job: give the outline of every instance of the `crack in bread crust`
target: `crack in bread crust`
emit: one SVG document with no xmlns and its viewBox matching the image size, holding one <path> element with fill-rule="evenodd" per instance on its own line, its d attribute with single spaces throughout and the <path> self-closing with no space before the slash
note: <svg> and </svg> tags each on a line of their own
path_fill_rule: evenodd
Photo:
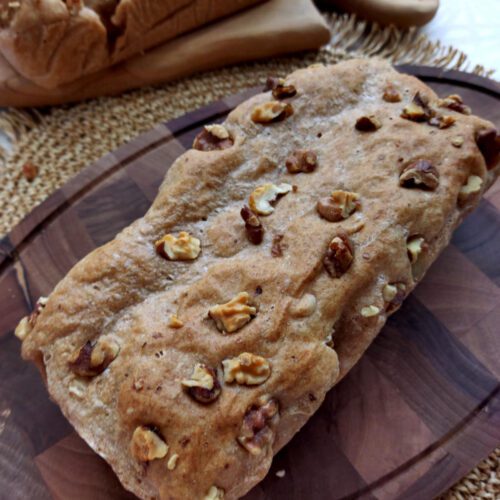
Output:
<svg viewBox="0 0 500 500">
<path fill-rule="evenodd" d="M 433 105 L 439 98 L 418 79 L 396 73 L 387 63 L 374 60 L 355 60 L 329 67 L 317 66 L 294 72 L 285 80 L 298 91 L 289 101 L 294 113 L 282 121 L 266 125 L 252 122 L 252 109 L 273 99 L 270 91 L 254 97 L 237 107 L 223 123 L 234 143 L 226 149 L 208 151 L 188 150 L 170 169 L 150 210 L 113 240 L 81 260 L 57 286 L 23 343 L 23 357 L 43 363 L 49 391 L 75 428 L 94 449 L 110 463 L 124 485 L 140 497 L 202 498 L 213 485 L 224 490 L 226 499 L 239 498 L 267 474 L 273 455 L 300 429 L 324 399 L 325 393 L 349 371 L 384 325 L 387 315 L 396 309 L 447 244 L 454 228 L 479 202 L 478 192 L 466 199 L 460 191 L 472 174 L 482 179 L 481 194 L 498 176 L 499 165 L 488 169 L 475 141 L 476 133 L 492 125 L 476 117 L 454 113 L 457 122 L 445 130 L 401 118 L 401 112 L 417 92 Z M 261 244 L 248 242 L 240 212 L 257 186 L 286 183 L 294 188 L 273 202 L 273 212 L 259 216 L 265 232 Z M 119 345 L 119 352 L 100 375 L 82 381 L 67 367 L 70 356 L 87 342 L 104 337 L 109 345 Z M 242 352 L 265 358 L 272 368 L 269 377 L 249 386 L 222 382 L 222 360 L 238 357 Z M 170 448 L 168 456 L 143 464 L 134 459 L 129 450 L 131 437 L 138 426 L 154 426 Z M 217 398 L 203 405 L 191 398 L 180 382 L 189 378 L 198 362 L 218 372 L 221 391 Z M 201 241 L 201 253 L 192 261 L 170 261 L 157 254 L 154 243 L 167 234 L 177 235 L 183 230 Z M 440 173 L 432 191 L 400 185 L 400 175 L 405 166 L 424 157 Z M 220 331 L 208 312 L 214 305 L 227 304 L 241 293 L 250 316 L 228 332 Z M 339 220 L 330 221 L 317 214 L 317 201 L 339 190 L 357 194 L 355 210 L 347 210 Z M 324 257 L 335 238 L 348 239 L 352 260 L 337 277 L 325 271 Z M 314 170 L 289 173 L 285 161 L 296 150 L 312 150 L 318 159 Z M 238 443 L 240 429 L 261 431 L 260 454 L 253 454 Z M 361 115 L 377 116 L 382 126 L 369 131 L 356 131 L 355 124 Z M 279 407 L 279 415 L 267 418 L 258 411 L 270 397 Z M 389 84 L 401 94 L 401 102 L 386 102 L 382 95 Z M 178 454 L 175 470 L 167 471 L 168 457 Z M 394 304 L 384 298 L 384 289 L 392 285 Z M 168 325 L 171 315 L 181 320 L 175 329 Z M 280 254 L 271 252 L 279 234 Z M 451 142 L 458 135 L 464 138 L 459 148 Z M 253 421 L 242 427 L 246 415 Z M 69 389 L 78 382 L 73 395 Z"/>
</svg>

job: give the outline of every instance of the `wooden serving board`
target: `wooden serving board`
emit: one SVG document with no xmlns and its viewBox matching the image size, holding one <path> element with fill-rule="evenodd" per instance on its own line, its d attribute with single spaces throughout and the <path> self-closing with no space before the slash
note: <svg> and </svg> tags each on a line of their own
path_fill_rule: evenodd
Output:
<svg viewBox="0 0 500 500">
<path fill-rule="evenodd" d="M 248 495 L 248 499 L 326 500 L 351 498 L 376 499 L 429 499 L 443 491 L 470 470 L 500 442 L 500 258 L 500 183 L 496 183 L 478 209 L 457 231 L 451 243 L 401 309 L 391 319 L 361 361 L 339 385 L 329 393 L 322 407 L 276 458 L 268 477 Z M 72 265 L 96 247 L 110 240 L 116 233 L 147 210 L 168 167 L 188 147 L 203 124 L 218 121 L 254 90 L 216 103 L 153 129 L 88 167 L 36 209 L 0 243 L 0 498 L 4 500 L 23 499 L 100 500 L 132 498 L 120 485 L 108 466 L 78 437 L 50 399 L 35 367 L 19 359 L 20 344 L 12 332 L 20 318 L 28 313 L 38 296 L 47 295 Z M 442 95 L 458 91 L 477 114 L 487 117 L 500 126 L 500 86 L 488 80 L 457 72 L 408 67 L 403 69 L 418 75 Z M 287 472 L 282 480 L 275 475 L 278 470 Z"/>
</svg>

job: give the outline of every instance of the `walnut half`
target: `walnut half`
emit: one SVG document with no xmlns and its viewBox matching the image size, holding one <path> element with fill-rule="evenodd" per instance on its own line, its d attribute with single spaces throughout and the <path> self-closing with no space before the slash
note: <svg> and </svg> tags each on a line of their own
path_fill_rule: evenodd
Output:
<svg viewBox="0 0 500 500">
<path fill-rule="evenodd" d="M 201 251 L 201 244 L 200 240 L 192 236 L 188 233 L 182 230 L 177 237 L 171 234 L 167 234 L 159 240 L 155 242 L 155 248 L 157 253 L 166 259 L 174 261 L 183 260 L 193 260 L 197 258 Z"/>
<path fill-rule="evenodd" d="M 209 315 L 214 321 L 219 331 L 223 333 L 232 333 L 240 329 L 253 319 L 257 313 L 257 309 L 251 303 L 250 295 L 246 292 L 241 292 L 228 302 L 223 304 L 216 305 L 209 309 Z"/>
<path fill-rule="evenodd" d="M 234 142 L 226 128 L 223 125 L 215 124 L 213 125 L 206 125 L 202 131 L 197 135 L 193 143 L 193 148 L 200 151 L 207 151 L 222 150 L 230 148 Z"/>
<path fill-rule="evenodd" d="M 338 222 L 347 218 L 360 208 L 359 195 L 352 192 L 339 190 L 335 191 L 328 197 L 321 198 L 317 203 L 317 211 L 319 215 L 330 222 Z"/>
<path fill-rule="evenodd" d="M 273 428 L 277 425 L 279 418 L 279 405 L 277 400 L 266 396 L 259 398 L 256 404 L 251 406 L 246 413 L 237 440 L 240 445 L 253 455 L 258 455 L 266 448 L 271 447 L 274 440 L 274 432 Z"/>
<path fill-rule="evenodd" d="M 282 121 L 294 114 L 292 104 L 279 101 L 271 101 L 256 106 L 251 113 L 251 120 L 255 123 L 266 125 Z"/>
<path fill-rule="evenodd" d="M 292 191 L 292 186 L 286 183 L 282 183 L 278 185 L 267 183 L 256 188 L 249 196 L 249 206 L 252 212 L 259 215 L 268 215 L 274 212 L 274 208 L 273 204 L 277 201 L 279 197 L 285 195 L 291 191 Z"/>
<path fill-rule="evenodd" d="M 413 162 L 406 166 L 400 175 L 399 182 L 400 186 L 407 188 L 415 188 L 433 191 L 439 186 L 439 173 L 432 163 L 424 159 L 420 159 Z"/>
<path fill-rule="evenodd" d="M 235 382 L 241 385 L 259 385 L 265 382 L 271 376 L 271 365 L 269 361 L 260 356 L 245 352 L 237 357 L 223 360 L 224 380 L 227 383 Z"/>
<path fill-rule="evenodd" d="M 332 239 L 330 243 L 326 254 L 323 260 L 323 264 L 325 269 L 332 278 L 339 278 L 348 271 L 353 261 L 353 248 L 347 236 L 343 234 L 340 234 Z"/>
</svg>

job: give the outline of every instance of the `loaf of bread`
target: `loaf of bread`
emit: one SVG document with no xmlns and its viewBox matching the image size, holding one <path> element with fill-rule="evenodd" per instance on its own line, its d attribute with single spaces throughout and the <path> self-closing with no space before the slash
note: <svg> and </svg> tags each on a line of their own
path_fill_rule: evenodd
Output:
<svg viewBox="0 0 500 500">
<path fill-rule="evenodd" d="M 0 0 L 0 52 L 21 75 L 42 87 L 53 88 L 109 66 L 176 36 L 194 29 L 216 19 L 265 0 L 36 0 Z"/>
<path fill-rule="evenodd" d="M 294 72 L 285 79 L 269 78 L 267 91 L 238 106 L 223 123 L 204 127 L 189 150 L 173 163 L 150 210 L 109 243 L 84 257 L 17 328 L 24 358 L 35 362 L 44 376 L 50 393 L 79 434 L 111 465 L 125 487 L 143 499 L 237 499 L 267 475 L 274 454 L 292 438 L 323 401 L 326 392 L 348 372 L 446 245 L 454 229 L 475 206 L 499 173 L 499 138 L 492 124 L 473 115 L 457 94 L 441 99 L 417 78 L 400 74 L 384 61 L 354 60 L 333 66 L 316 65 Z"/>
</svg>

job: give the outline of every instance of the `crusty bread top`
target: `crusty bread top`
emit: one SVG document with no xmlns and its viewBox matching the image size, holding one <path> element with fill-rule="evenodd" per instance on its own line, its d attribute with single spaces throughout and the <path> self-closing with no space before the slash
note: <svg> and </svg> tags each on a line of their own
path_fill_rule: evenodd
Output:
<svg viewBox="0 0 500 500">
<path fill-rule="evenodd" d="M 25 333 L 23 356 L 36 362 L 46 376 L 49 392 L 84 439 L 109 462 L 125 486 L 142 498 L 203 498 L 209 491 L 214 499 L 224 489 L 226 498 L 239 498 L 267 474 L 274 453 L 293 436 L 320 404 L 328 390 L 352 367 L 396 308 L 448 242 L 453 229 L 475 205 L 498 174 L 498 138 L 490 123 L 471 115 L 457 96 L 443 102 L 418 79 L 395 72 L 388 63 L 375 60 L 355 60 L 328 67 L 317 65 L 292 73 L 284 82 L 270 81 L 275 90 L 257 95 L 235 109 L 220 128 L 208 128 L 197 138 L 196 147 L 178 158 L 168 172 L 149 213 L 77 264 L 55 289 Z M 107 360 L 96 373 L 85 371 L 85 347 L 104 339 L 108 341 Z M 217 381 L 195 394 L 188 384 L 198 363 L 217 372 Z M 228 378 L 229 369 L 243 352 L 262 357 L 249 360 L 254 372 Z M 259 198 L 269 184 L 281 187 L 282 194 L 271 207 Z M 247 203 L 252 210 L 245 215 L 248 233 L 239 212 Z M 219 306 L 234 300 L 231 307 L 224 318 Z M 345 205 L 337 201 L 355 193 Z M 304 151 L 314 155 L 305 160 Z"/>
<path fill-rule="evenodd" d="M 264 0 L 44 0 L 0 0 L 0 52 L 21 75 L 43 87 L 53 88 L 109 66 L 140 52 L 214 20 L 233 13 Z"/>
</svg>

